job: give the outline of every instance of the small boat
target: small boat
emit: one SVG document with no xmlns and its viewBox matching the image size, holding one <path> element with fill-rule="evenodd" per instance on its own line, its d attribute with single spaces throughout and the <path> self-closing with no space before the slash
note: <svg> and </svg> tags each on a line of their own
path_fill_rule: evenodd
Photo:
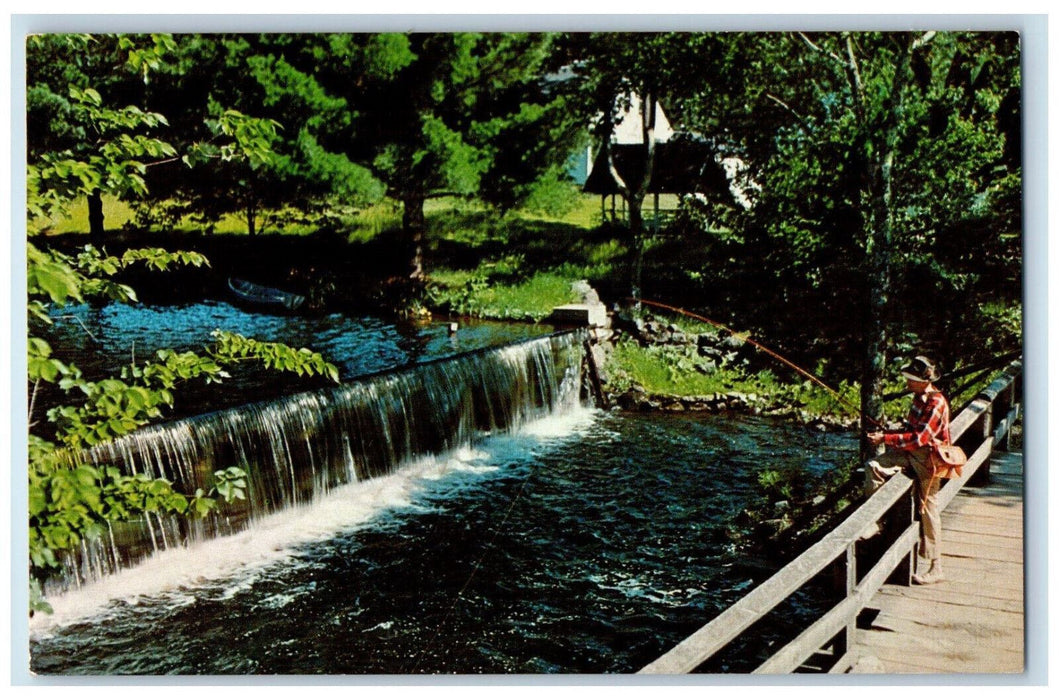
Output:
<svg viewBox="0 0 1059 700">
<path fill-rule="evenodd" d="M 299 308 L 306 301 L 304 296 L 278 289 L 262 286 L 248 281 L 230 277 L 227 284 L 237 299 L 249 305 L 265 309 L 293 311 Z"/>
</svg>

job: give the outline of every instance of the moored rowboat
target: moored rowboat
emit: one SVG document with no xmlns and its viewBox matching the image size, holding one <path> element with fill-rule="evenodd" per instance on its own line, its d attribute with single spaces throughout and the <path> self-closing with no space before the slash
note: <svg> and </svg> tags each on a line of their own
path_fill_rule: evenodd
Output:
<svg viewBox="0 0 1059 700">
<path fill-rule="evenodd" d="M 292 311 L 297 309 L 306 301 L 304 296 L 278 289 L 262 286 L 248 281 L 235 278 L 228 278 L 228 285 L 235 296 L 242 302 L 258 307 Z"/>
</svg>

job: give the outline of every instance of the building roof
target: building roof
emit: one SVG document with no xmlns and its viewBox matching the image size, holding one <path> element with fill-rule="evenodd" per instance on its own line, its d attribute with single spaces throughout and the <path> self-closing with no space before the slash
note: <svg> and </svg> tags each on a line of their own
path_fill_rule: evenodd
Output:
<svg viewBox="0 0 1059 700">
<path fill-rule="evenodd" d="M 728 178 L 723 167 L 716 159 L 714 150 L 708 143 L 689 139 L 675 138 L 665 142 L 656 143 L 653 172 L 648 194 L 710 194 L 728 200 L 732 199 Z M 642 144 L 612 144 L 615 166 L 625 183 L 638 182 L 643 175 L 646 157 L 646 148 Z M 597 155 L 583 188 L 584 192 L 604 195 L 621 194 L 607 165 L 605 151 L 601 150 Z"/>
<path fill-rule="evenodd" d="M 642 102 L 640 97 L 633 93 L 625 96 L 626 103 L 615 119 L 611 136 L 611 143 L 628 144 L 635 144 L 642 143 L 642 121 L 641 116 Z M 661 103 L 656 101 L 655 106 L 655 119 L 654 132 L 656 142 L 665 142 L 674 136 L 674 132 L 662 108 Z"/>
</svg>

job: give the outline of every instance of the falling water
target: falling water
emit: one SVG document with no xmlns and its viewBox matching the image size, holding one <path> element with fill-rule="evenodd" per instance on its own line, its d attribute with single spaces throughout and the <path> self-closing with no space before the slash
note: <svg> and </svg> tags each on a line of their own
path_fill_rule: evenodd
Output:
<svg viewBox="0 0 1059 700">
<path fill-rule="evenodd" d="M 215 472 L 235 465 L 247 472 L 247 499 L 227 504 L 206 519 L 148 516 L 134 522 L 116 524 L 106 535 L 66 555 L 62 577 L 47 583 L 49 594 L 74 588 L 132 566 L 159 551 L 249 529 L 268 514 L 315 502 L 342 485 L 385 475 L 416 459 L 446 453 L 471 444 L 481 435 L 511 430 L 548 415 L 576 408 L 581 400 L 582 337 L 578 332 L 564 332 L 520 343 L 465 354 L 400 371 L 369 376 L 333 389 L 303 393 L 150 427 L 70 457 L 72 462 L 116 466 L 126 472 L 169 480 L 180 493 L 208 492 L 215 484 Z"/>
</svg>

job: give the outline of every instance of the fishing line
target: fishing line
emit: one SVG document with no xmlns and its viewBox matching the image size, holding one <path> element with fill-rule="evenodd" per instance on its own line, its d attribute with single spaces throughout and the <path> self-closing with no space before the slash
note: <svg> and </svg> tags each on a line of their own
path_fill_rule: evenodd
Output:
<svg viewBox="0 0 1059 700">
<path fill-rule="evenodd" d="M 535 465 L 531 465 L 529 472 L 522 482 L 518 491 L 506 510 L 501 521 L 494 530 L 492 536 L 487 544 L 483 549 L 481 555 L 473 567 L 468 577 L 456 594 L 442 621 L 435 628 L 433 636 L 417 657 L 412 673 L 418 672 L 421 659 L 425 658 L 427 654 L 434 646 L 441 632 L 447 625 L 463 595 L 480 569 L 489 553 L 493 548 L 497 538 L 506 525 L 516 505 L 521 498 L 531 477 L 535 474 Z"/>
<path fill-rule="evenodd" d="M 499 535 L 506 525 L 515 507 L 522 497 L 531 478 L 535 475 L 536 467 L 536 462 L 532 460 L 527 474 L 520 484 L 518 491 L 507 508 L 500 522 L 494 529 L 492 535 L 472 569 L 468 577 L 457 592 L 443 619 L 434 629 L 434 634 L 418 655 L 412 673 L 418 672 L 421 661 L 434 646 L 442 631 L 447 625 L 461 599 L 482 566 L 486 558 L 492 550 Z M 587 343 L 584 350 L 589 351 Z"/>
<path fill-rule="evenodd" d="M 882 423 L 867 415 L 843 397 L 839 392 L 828 385 L 815 375 L 771 349 L 751 338 L 749 333 L 740 333 L 718 322 L 701 315 L 684 309 L 659 302 L 642 299 L 633 299 L 629 300 L 677 313 L 701 321 L 716 327 L 748 343 L 792 369 L 801 375 L 827 391 L 842 405 L 853 410 L 860 416 L 866 419 L 881 429 L 885 428 Z"/>
</svg>

